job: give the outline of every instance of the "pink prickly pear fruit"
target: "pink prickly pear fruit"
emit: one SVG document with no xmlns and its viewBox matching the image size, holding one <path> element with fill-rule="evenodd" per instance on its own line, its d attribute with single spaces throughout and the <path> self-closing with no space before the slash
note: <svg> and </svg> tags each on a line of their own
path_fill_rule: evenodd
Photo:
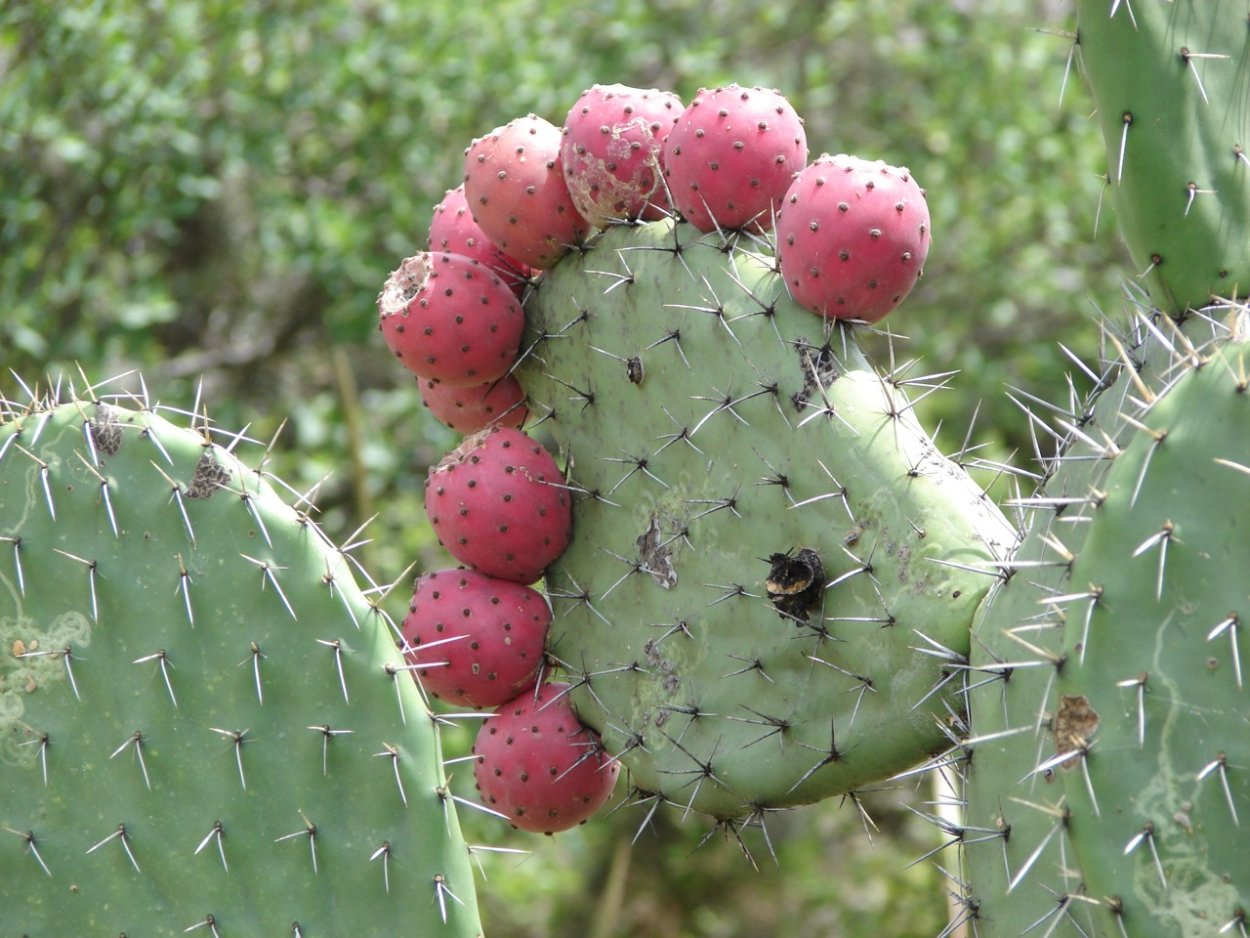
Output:
<svg viewBox="0 0 1250 938">
<path fill-rule="evenodd" d="M 514 375 L 509 374 L 495 382 L 467 387 L 448 385 L 432 379 L 417 378 L 423 402 L 433 416 L 445 425 L 462 434 L 471 434 L 493 425 L 521 427 L 528 415 L 523 387 Z"/>
<path fill-rule="evenodd" d="M 772 229 L 774 216 L 795 173 L 805 165 L 808 153 L 804 123 L 784 96 L 774 90 L 741 87 L 735 84 L 713 89 L 701 89 L 670 132 L 663 151 L 665 175 L 674 207 L 700 231 L 735 229 L 763 232 Z"/>
<path fill-rule="evenodd" d="M 552 266 L 570 247 L 581 242 L 590 228 L 574 205 L 567 186 L 560 157 L 562 131 L 543 118 L 531 114 L 513 121 L 472 142 L 465 152 L 464 189 L 474 220 L 501 251 L 538 270 Z"/>
<path fill-rule="evenodd" d="M 518 429 L 494 426 L 465 438 L 460 445 L 429 470 L 425 499 L 426 513 L 439 541 L 458 561 L 488 575 L 524 584 L 535 582 L 545 568 L 563 553 L 572 535 L 571 500 L 559 467 L 543 446 Z"/>
<path fill-rule="evenodd" d="M 585 822 L 609 799 L 619 774 L 619 762 L 609 758 L 597 734 L 579 722 L 568 696 L 569 684 L 553 682 L 538 686 L 537 693 L 528 691 L 502 706 L 480 728 L 473 747 L 475 779 L 484 804 L 505 815 L 515 827 L 532 832 L 551 833 L 566 830 Z"/>
<path fill-rule="evenodd" d="M 446 385 L 471 386 L 497 380 L 509 372 L 518 355 L 525 317 L 514 294 L 497 275 L 475 260 L 453 253 L 420 253 L 404 260 L 387 280 L 378 298 L 379 326 L 387 345 L 405 366 L 419 377 L 436 380 Z"/>
<path fill-rule="evenodd" d="M 930 216 L 924 192 L 907 169 L 845 155 L 823 155 L 797 175 L 787 192 L 776 225 L 778 265 L 794 301 L 823 317 L 877 322 L 906 298 L 922 273 L 930 244 Z"/>
<path fill-rule="evenodd" d="M 448 569 L 424 573 L 416 580 L 408 614 L 401 625 L 406 657 L 415 667 L 413 674 L 426 691 L 445 701 L 475 708 L 497 707 L 536 685 L 544 659 L 544 642 L 552 614 L 542 594 L 532 588 L 464 569 Z"/>
<path fill-rule="evenodd" d="M 584 92 L 568 113 L 563 130 L 561 156 L 568 187 L 577 210 L 593 226 L 603 228 L 614 221 L 655 220 L 666 215 L 669 204 L 662 180 L 662 152 L 664 140 L 684 109 L 680 97 L 670 92 L 640 89 L 618 84 L 596 85 Z"/>
<path fill-rule="evenodd" d="M 442 200 L 435 206 L 428 233 L 427 246 L 429 250 L 458 254 L 476 259 L 500 276 L 519 299 L 525 286 L 534 272 L 529 266 L 501 251 L 473 219 L 462 185 L 447 191 Z"/>
</svg>

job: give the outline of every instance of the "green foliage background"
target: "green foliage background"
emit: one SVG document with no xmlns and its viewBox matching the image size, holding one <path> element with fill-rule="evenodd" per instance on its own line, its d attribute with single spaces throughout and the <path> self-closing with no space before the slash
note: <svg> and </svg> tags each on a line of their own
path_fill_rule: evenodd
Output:
<svg viewBox="0 0 1250 938">
<path fill-rule="evenodd" d="M 1007 384 L 1043 398 L 1066 397 L 1070 364 L 1057 342 L 1088 358 L 1096 346 L 1091 311 L 1115 308 L 1126 269 L 1108 209 L 1101 212 L 1101 147 L 1078 76 L 1065 77 L 1071 41 L 1067 4 L 1042 0 L 824 0 L 793 4 L 748 0 L 501 0 L 488 4 L 387 0 L 6 0 L 0 21 L 0 394 L 21 399 L 22 383 L 109 378 L 140 369 L 153 399 L 186 409 L 201 395 L 216 420 L 266 442 L 280 429 L 269 466 L 301 490 L 317 485 L 323 524 L 341 540 L 376 513 L 359 553 L 382 580 L 400 579 L 389 602 L 402 611 L 410 570 L 447 563 L 425 526 L 420 492 L 426 468 L 456 441 L 423 413 L 414 383 L 389 359 L 375 333 L 374 297 L 389 269 L 423 246 L 432 205 L 459 180 L 461 152 L 473 137 L 530 110 L 559 123 L 581 90 L 596 82 L 674 89 L 687 101 L 700 86 L 733 81 L 779 87 L 805 117 L 812 152 L 846 152 L 908 165 L 928 191 L 935 237 L 924 280 L 889 325 L 909 338 L 894 353 L 921 358 L 915 373 L 960 370 L 949 391 L 927 397 L 920 409 L 948 450 L 960 449 L 973 416 L 985 459 L 1032 452 L 1027 420 L 1003 393 Z M 945 915 L 942 875 L 932 864 L 904 867 L 939 842 L 937 832 L 908 812 L 928 791 L 871 792 L 866 803 L 882 831 L 869 841 L 856 810 L 827 803 L 779 817 L 768 827 L 779 864 L 758 837 L 748 841 L 760 873 L 741 858 L 739 847 L 694 820 L 663 816 L 630 847 L 646 808 L 632 807 L 554 840 L 521 837 L 467 811 L 472 839 L 532 849 L 526 860 L 498 854 L 484 859 L 483 903 L 490 935 L 916 935 L 937 933 Z M 448 744 L 467 752 L 468 728 Z"/>
</svg>

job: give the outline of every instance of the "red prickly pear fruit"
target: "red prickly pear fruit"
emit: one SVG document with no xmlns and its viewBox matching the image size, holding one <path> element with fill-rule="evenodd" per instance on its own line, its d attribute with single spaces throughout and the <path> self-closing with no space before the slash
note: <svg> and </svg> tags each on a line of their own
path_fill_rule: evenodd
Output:
<svg viewBox="0 0 1250 938">
<path fill-rule="evenodd" d="M 435 207 L 428 233 L 427 246 L 429 250 L 458 254 L 475 259 L 497 273 L 519 299 L 533 272 L 527 265 L 505 254 L 487 236 L 473 219 L 462 185 L 447 191 L 444 197 Z"/>
<path fill-rule="evenodd" d="M 602 228 L 615 221 L 655 220 L 664 216 L 670 206 L 662 182 L 661 154 L 665 139 L 685 107 L 678 96 L 670 92 L 639 89 L 618 84 L 596 85 L 584 92 L 568 113 L 563 130 L 561 155 L 568 188 L 577 210 L 591 225 Z"/>
<path fill-rule="evenodd" d="M 806 164 L 808 153 L 804 123 L 784 96 L 777 91 L 755 87 L 748 89 L 733 84 L 711 90 L 701 89 L 671 130 L 663 151 L 664 171 L 673 204 L 686 220 L 702 232 L 737 228 L 760 232 L 771 230 L 774 216 L 795 173 Z"/>
<path fill-rule="evenodd" d="M 536 441 L 515 428 L 493 427 L 468 437 L 429 471 L 425 499 L 426 513 L 439 541 L 458 561 L 488 575 L 528 585 L 538 579 L 546 567 L 562 554 L 570 541 L 572 525 L 571 501 L 563 476 L 551 455 Z"/>
<path fill-rule="evenodd" d="M 447 569 L 425 573 L 416 580 L 408 614 L 401 625 L 407 659 L 415 666 L 414 675 L 426 691 L 445 701 L 475 708 L 497 707 L 535 686 L 544 658 L 544 642 L 552 614 L 542 594 L 532 588 L 464 569 Z"/>
<path fill-rule="evenodd" d="M 523 387 L 514 375 L 506 375 L 500 380 L 486 384 L 467 387 L 451 386 L 432 379 L 417 378 L 423 402 L 436 419 L 457 432 L 468 435 L 492 425 L 521 427 L 528 415 Z"/>
<path fill-rule="evenodd" d="M 609 758 L 597 734 L 579 722 L 568 696 L 569 684 L 553 682 L 538 686 L 537 693 L 526 692 L 502 706 L 480 728 L 473 747 L 475 779 L 484 804 L 505 815 L 515 827 L 528 831 L 548 834 L 576 827 L 595 813 L 610 797 L 619 773 L 619 763 Z"/>
<path fill-rule="evenodd" d="M 576 209 L 569 193 L 560 159 L 561 131 L 547 120 L 532 114 L 514 120 L 471 143 L 465 152 L 464 190 L 474 219 L 491 240 L 504 252 L 535 269 L 546 269 L 589 233 L 589 226 Z"/>
<path fill-rule="evenodd" d="M 842 154 L 834 156 L 823 155 L 797 175 L 787 192 L 776 225 L 778 265 L 783 278 L 796 303 L 824 317 L 876 322 L 888 314 L 907 296 L 922 273 L 930 244 L 930 216 L 924 192 L 907 169 Z"/>
<path fill-rule="evenodd" d="M 525 317 L 514 294 L 498 276 L 476 260 L 453 253 L 422 253 L 407 258 L 388 278 L 378 298 L 379 327 L 388 346 L 408 369 L 420 377 L 437 380 L 447 385 L 470 386 L 494 381 L 507 374 L 518 356 Z"/>
</svg>

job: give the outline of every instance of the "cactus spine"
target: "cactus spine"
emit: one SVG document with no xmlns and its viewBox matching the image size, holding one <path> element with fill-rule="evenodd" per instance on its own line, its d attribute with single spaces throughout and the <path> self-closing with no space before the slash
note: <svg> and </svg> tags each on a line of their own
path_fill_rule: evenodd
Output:
<svg viewBox="0 0 1250 938">
<path fill-rule="evenodd" d="M 401 934 L 479 936 L 469 852 L 447 796 L 436 725 L 407 670 L 389 621 L 360 591 L 348 562 L 305 514 L 285 504 L 261 471 L 250 469 L 231 453 L 239 438 L 215 442 L 206 420 L 181 429 L 150 409 L 88 399 L 6 408 L 0 434 L 0 902 L 13 934 L 248 935 Z"/>
</svg>

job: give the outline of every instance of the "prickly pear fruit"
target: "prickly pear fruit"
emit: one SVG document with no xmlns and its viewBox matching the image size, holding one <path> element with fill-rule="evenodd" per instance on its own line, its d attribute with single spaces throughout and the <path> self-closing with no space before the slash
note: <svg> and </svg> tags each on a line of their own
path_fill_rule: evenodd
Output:
<svg viewBox="0 0 1250 938">
<path fill-rule="evenodd" d="M 801 171 L 787 189 L 776 223 L 777 257 L 785 283 L 796 303 L 822 316 L 876 322 L 903 301 L 921 275 L 930 244 L 930 217 L 924 193 L 907 169 L 845 155 L 825 155 Z"/>
<path fill-rule="evenodd" d="M 758 232 L 770 230 L 792 177 L 807 163 L 807 141 L 802 120 L 780 92 L 761 88 L 744 88 L 734 84 L 713 89 L 701 89 L 682 114 L 668 136 L 662 154 L 665 176 L 673 205 L 697 229 L 704 232 L 729 229 L 746 229 Z"/>
<path fill-rule="evenodd" d="M 474 258 L 495 272 L 520 297 L 533 271 L 525 264 L 500 250 L 474 220 L 462 185 L 448 191 L 442 200 L 435 206 L 428 233 L 427 249 L 432 252 L 452 253 Z"/>
<path fill-rule="evenodd" d="M 465 152 L 464 191 L 475 221 L 493 242 L 507 254 L 536 269 L 546 269 L 587 235 L 590 227 L 574 205 L 567 186 L 560 156 L 562 137 L 560 129 L 541 117 L 532 114 L 516 119 L 473 141 Z"/>
<path fill-rule="evenodd" d="M 440 542 L 459 561 L 491 576 L 525 584 L 536 581 L 544 569 L 564 551 L 571 536 L 571 502 L 563 474 L 550 454 L 540 444 L 516 428 L 493 427 L 468 437 L 429 471 L 426 494 L 426 512 Z"/>
<path fill-rule="evenodd" d="M 561 155 L 569 191 L 579 212 L 595 227 L 604 227 L 613 221 L 643 219 L 657 220 L 670 205 L 662 181 L 661 155 L 664 141 L 683 110 L 681 99 L 671 92 L 639 89 L 617 84 L 608 86 L 596 85 L 584 92 L 570 110 L 564 123 Z"/>
<path fill-rule="evenodd" d="M 499 277 L 476 260 L 456 254 L 423 252 L 408 258 L 391 274 L 378 298 L 379 327 L 390 350 L 416 375 L 454 386 L 472 386 L 494 381 L 504 376 L 516 360 L 525 317 L 513 293 Z"/>
<path fill-rule="evenodd" d="M 450 385 L 431 379 L 417 378 L 423 403 L 440 422 L 462 434 L 471 434 L 494 424 L 516 427 L 521 427 L 527 416 L 524 389 L 513 375 L 506 375 L 497 381 L 468 387 Z"/>
<path fill-rule="evenodd" d="M 543 660 L 543 648 L 551 613 L 543 596 L 532 588 L 465 569 L 446 569 L 425 573 L 416 580 L 408 614 L 401 625 L 408 659 L 417 667 L 414 674 L 426 691 L 446 701 L 476 708 L 497 707 L 535 685 Z"/>
<path fill-rule="evenodd" d="M 500 707 L 497 713 L 482 724 L 474 744 L 476 782 L 485 804 L 507 816 L 513 825 L 526 831 L 552 833 L 579 825 L 595 813 L 610 797 L 619 772 L 619 763 L 607 756 L 596 733 L 580 723 L 568 697 L 569 684 L 551 681 L 524 693 Z"/>
</svg>

